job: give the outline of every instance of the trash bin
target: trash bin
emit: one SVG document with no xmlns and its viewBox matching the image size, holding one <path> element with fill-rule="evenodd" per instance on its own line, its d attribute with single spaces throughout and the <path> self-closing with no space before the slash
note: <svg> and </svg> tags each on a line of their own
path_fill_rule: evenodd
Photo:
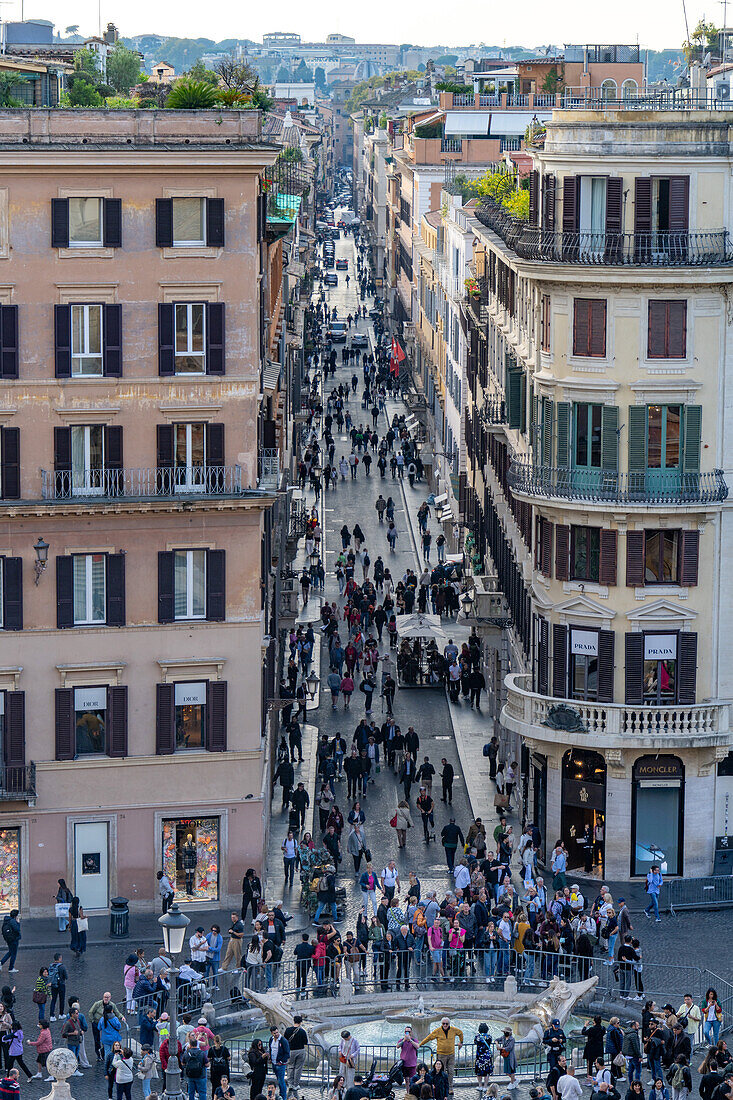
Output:
<svg viewBox="0 0 733 1100">
<path fill-rule="evenodd" d="M 109 935 L 113 938 L 123 938 L 129 936 L 129 908 L 128 903 L 129 899 L 122 897 L 111 898 L 110 929 Z"/>
</svg>

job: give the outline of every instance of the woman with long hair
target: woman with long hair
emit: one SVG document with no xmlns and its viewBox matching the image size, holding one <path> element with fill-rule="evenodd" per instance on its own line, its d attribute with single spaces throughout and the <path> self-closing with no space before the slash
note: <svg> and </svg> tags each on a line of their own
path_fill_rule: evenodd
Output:
<svg viewBox="0 0 733 1100">
<path fill-rule="evenodd" d="M 261 1039 L 254 1038 L 247 1054 L 247 1059 L 252 1071 L 250 1081 L 250 1100 L 254 1100 L 262 1091 L 267 1074 L 267 1064 L 268 1056 Z"/>
<path fill-rule="evenodd" d="M 70 932 L 71 936 L 70 949 L 77 959 L 86 951 L 86 943 L 87 935 L 86 931 L 87 919 L 78 896 L 73 896 L 71 903 L 69 913 Z"/>
</svg>

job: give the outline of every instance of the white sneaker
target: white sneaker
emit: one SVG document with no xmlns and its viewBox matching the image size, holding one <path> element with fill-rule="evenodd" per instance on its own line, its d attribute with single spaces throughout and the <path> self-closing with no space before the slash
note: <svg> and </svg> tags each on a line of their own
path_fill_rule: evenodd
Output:
<svg viewBox="0 0 733 1100">
<path fill-rule="evenodd" d="M 55 1022 L 57 1018 L 55 1015 L 54 1016 L 50 1016 L 50 1022 Z"/>
<path fill-rule="evenodd" d="M 58 1015 L 58 1020 L 62 1020 L 66 1018 L 67 1016 L 67 1014 L 66 1013 L 62 1013 Z"/>
<path fill-rule="evenodd" d="M 45 1083 L 52 1082 L 56 1079 L 50 1076 L 45 1079 Z"/>
<path fill-rule="evenodd" d="M 39 1072 L 33 1075 L 32 1075 L 31 1079 L 38 1079 L 42 1078 L 42 1073 Z"/>
<path fill-rule="evenodd" d="M 9 973 L 19 973 L 19 970 L 16 968 L 11 968 L 9 971 Z"/>
<path fill-rule="evenodd" d="M 81 1077 L 83 1076 L 83 1072 L 82 1074 L 78 1069 L 71 1075 L 77 1077 Z"/>
</svg>

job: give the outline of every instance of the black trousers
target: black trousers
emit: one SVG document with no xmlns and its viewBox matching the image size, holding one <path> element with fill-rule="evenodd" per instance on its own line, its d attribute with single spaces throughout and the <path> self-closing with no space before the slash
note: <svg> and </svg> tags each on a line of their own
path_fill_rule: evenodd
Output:
<svg viewBox="0 0 733 1100">
<path fill-rule="evenodd" d="M 442 800 L 452 803 L 452 794 L 453 780 L 447 783 L 445 779 L 442 782 Z"/>
</svg>

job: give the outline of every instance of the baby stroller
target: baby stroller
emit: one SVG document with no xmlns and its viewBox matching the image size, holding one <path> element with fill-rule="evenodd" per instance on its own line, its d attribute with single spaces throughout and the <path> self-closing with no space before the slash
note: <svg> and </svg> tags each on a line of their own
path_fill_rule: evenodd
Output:
<svg viewBox="0 0 733 1100">
<path fill-rule="evenodd" d="M 376 1058 L 372 1063 L 369 1073 L 363 1083 L 364 1088 L 368 1090 L 370 1100 L 394 1100 L 395 1094 L 394 1089 L 396 1085 L 401 1085 L 404 1079 L 402 1063 L 398 1061 L 391 1068 L 387 1074 L 375 1074 Z"/>
</svg>

